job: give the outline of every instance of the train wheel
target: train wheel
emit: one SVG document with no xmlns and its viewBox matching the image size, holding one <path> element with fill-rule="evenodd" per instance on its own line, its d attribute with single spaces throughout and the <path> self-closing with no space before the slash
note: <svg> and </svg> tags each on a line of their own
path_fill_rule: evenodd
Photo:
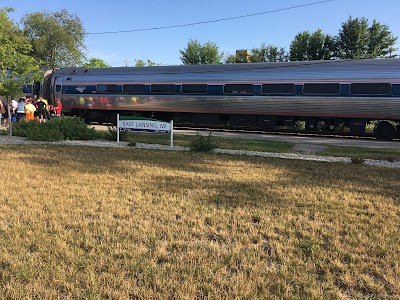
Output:
<svg viewBox="0 0 400 300">
<path fill-rule="evenodd" d="M 398 137 L 399 134 L 398 133 L 395 126 L 392 124 L 386 121 L 382 121 L 384 122 L 381 122 L 376 126 L 374 130 L 376 137 L 380 140 L 385 140 L 390 141 Z"/>
</svg>

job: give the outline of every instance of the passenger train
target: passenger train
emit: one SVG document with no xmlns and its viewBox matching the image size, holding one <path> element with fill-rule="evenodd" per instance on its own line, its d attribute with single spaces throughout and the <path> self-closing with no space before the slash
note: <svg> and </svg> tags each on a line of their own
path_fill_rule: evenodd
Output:
<svg viewBox="0 0 400 300">
<path fill-rule="evenodd" d="M 32 93 L 42 95 L 52 103 L 60 100 L 63 105 L 63 113 L 81 116 L 89 121 L 106 122 L 116 122 L 116 114 L 148 117 L 166 121 L 173 120 L 175 125 L 217 128 L 228 128 L 260 130 L 296 129 L 302 123 L 304 132 L 347 132 L 357 135 L 365 134 L 366 124 L 373 121 L 375 134 L 380 139 L 391 140 L 399 137 L 400 129 L 400 59 L 339 60 L 265 63 L 136 67 L 98 68 L 65 68 L 47 71 L 43 82 L 32 87 Z"/>
</svg>

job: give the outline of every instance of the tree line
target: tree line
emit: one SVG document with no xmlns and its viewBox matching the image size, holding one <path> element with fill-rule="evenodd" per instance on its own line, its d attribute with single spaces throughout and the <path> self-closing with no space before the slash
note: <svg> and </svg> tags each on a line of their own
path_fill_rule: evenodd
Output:
<svg viewBox="0 0 400 300">
<path fill-rule="evenodd" d="M 187 48 L 180 51 L 181 55 L 181 60 L 183 64 L 201 64 L 234 63 L 269 62 L 298 61 L 340 59 L 357 59 L 378 58 L 397 57 L 395 45 L 397 38 L 390 31 L 388 26 L 380 23 L 374 20 L 370 26 L 367 18 L 354 18 L 350 17 L 347 21 L 342 24 L 341 28 L 336 36 L 326 34 L 320 29 L 314 32 L 304 31 L 297 34 L 291 43 L 288 52 L 285 48 L 274 45 L 264 43 L 258 48 L 253 48 L 249 50 L 239 51 L 235 54 L 227 55 L 224 61 L 224 53 L 219 53 L 217 44 L 209 42 L 202 44 L 195 40 L 189 41 Z"/>
<path fill-rule="evenodd" d="M 395 45 L 397 37 L 393 35 L 388 26 L 373 20 L 372 24 L 365 18 L 354 18 L 350 16 L 347 21 L 343 22 L 338 34 L 334 36 L 325 33 L 320 29 L 314 32 L 306 31 L 299 32 L 292 41 L 288 50 L 279 46 L 264 43 L 258 48 L 245 49 L 234 54 L 227 54 L 220 52 L 217 44 L 209 41 L 203 44 L 196 40 L 190 40 L 185 49 L 179 51 L 182 64 L 206 64 L 268 62 L 319 60 L 334 59 L 356 59 L 397 57 Z M 7 17 L 12 8 L 0 8 L 1 19 L 0 24 L 3 28 L 12 27 L 12 30 L 5 30 L 1 31 L 0 49 L 9 47 L 9 41 L 18 38 L 20 45 L 28 45 L 23 47 L 15 45 L 16 52 L 33 58 L 40 68 L 53 68 L 77 66 L 86 67 L 110 67 L 107 63 L 99 58 L 87 58 L 85 54 L 87 49 L 84 42 L 86 34 L 83 24 L 78 16 L 70 13 L 64 9 L 58 12 L 51 13 L 46 11 L 25 14 L 20 21 L 21 28 Z M 146 60 L 136 59 L 135 66 L 147 66 L 160 65 L 148 59 Z"/>
</svg>

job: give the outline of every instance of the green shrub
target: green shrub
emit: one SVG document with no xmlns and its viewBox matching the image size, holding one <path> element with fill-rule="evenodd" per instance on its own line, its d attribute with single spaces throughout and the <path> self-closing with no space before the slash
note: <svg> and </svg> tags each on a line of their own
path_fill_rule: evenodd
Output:
<svg viewBox="0 0 400 300">
<path fill-rule="evenodd" d="M 39 125 L 37 126 L 31 126 L 27 132 L 27 138 L 31 140 L 38 141 L 46 141 L 51 142 L 60 141 L 64 140 L 64 137 L 62 133 L 59 128 L 50 122 L 46 123 L 39 123 L 35 122 Z"/>
<path fill-rule="evenodd" d="M 45 123 L 40 123 L 36 120 L 32 121 L 21 120 L 21 121 L 13 124 L 13 134 L 17 136 L 25 136 L 32 140 L 55 141 L 59 141 L 60 139 L 77 140 L 91 140 L 100 138 L 102 135 L 93 128 L 88 127 L 81 118 L 75 117 L 62 116 L 62 117 L 52 119 Z"/>
<path fill-rule="evenodd" d="M 364 162 L 364 158 L 353 157 L 352 159 L 351 157 L 351 162 L 354 164 L 363 164 Z"/>
<path fill-rule="evenodd" d="M 36 121 L 28 121 L 24 119 L 23 119 L 18 122 L 13 123 L 12 128 L 13 135 L 18 136 L 27 137 L 28 135 L 28 131 L 29 131 L 33 128 L 35 128 L 39 126 L 40 124 Z"/>
<path fill-rule="evenodd" d="M 211 151 L 219 146 L 219 143 L 213 140 L 210 132 L 208 136 L 203 136 L 198 133 L 197 132 L 195 139 L 190 142 L 190 148 L 192 151 L 201 152 L 207 152 Z"/>
<path fill-rule="evenodd" d="M 91 140 L 99 138 L 98 132 L 93 128 L 87 127 L 89 126 L 85 124 L 84 120 L 78 117 L 73 117 L 64 116 L 52 119 L 47 123 L 53 123 L 57 124 L 65 139 L 72 140 Z"/>
<path fill-rule="evenodd" d="M 117 127 L 115 126 L 108 126 L 107 133 L 106 131 L 104 137 L 106 140 L 115 141 L 117 140 Z M 119 140 L 122 141 L 127 141 L 128 136 L 128 132 L 126 131 L 120 131 L 119 134 Z"/>
<path fill-rule="evenodd" d="M 130 147 L 136 147 L 137 143 L 135 142 L 129 142 L 128 145 Z"/>
</svg>

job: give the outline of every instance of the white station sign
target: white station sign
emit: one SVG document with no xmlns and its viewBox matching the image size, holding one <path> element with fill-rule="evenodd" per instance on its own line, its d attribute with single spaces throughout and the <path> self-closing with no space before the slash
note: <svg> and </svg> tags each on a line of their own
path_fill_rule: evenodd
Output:
<svg viewBox="0 0 400 300">
<path fill-rule="evenodd" d="M 122 116 L 120 117 L 117 113 L 117 143 L 119 143 L 120 131 L 121 130 L 125 131 L 126 130 L 138 131 L 159 132 L 170 132 L 170 144 L 171 150 L 173 147 L 173 120 L 170 121 L 170 123 L 154 119 L 150 119 L 135 117 Z"/>
<path fill-rule="evenodd" d="M 162 131 L 166 132 L 171 130 L 171 124 L 167 122 L 158 121 L 146 120 L 119 120 L 119 128 L 124 129 L 138 130 L 149 131 Z"/>
</svg>

